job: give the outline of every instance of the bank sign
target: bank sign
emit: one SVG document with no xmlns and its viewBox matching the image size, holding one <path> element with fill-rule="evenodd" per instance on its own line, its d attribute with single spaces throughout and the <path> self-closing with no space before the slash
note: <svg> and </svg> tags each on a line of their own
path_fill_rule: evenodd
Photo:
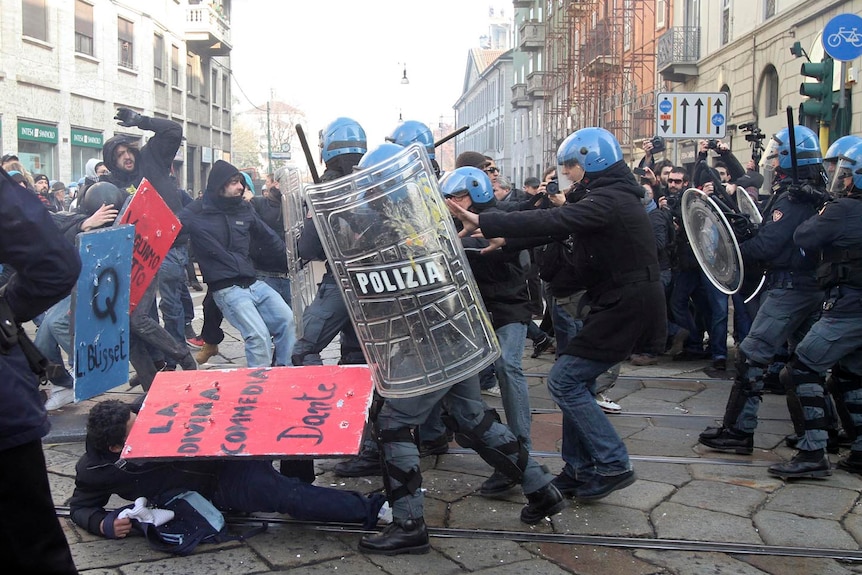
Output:
<svg viewBox="0 0 862 575">
<path fill-rule="evenodd" d="M 75 129 L 71 129 L 71 142 L 73 146 L 97 148 L 101 149 L 103 145 L 103 136 L 101 133 Z"/>
<path fill-rule="evenodd" d="M 48 125 L 19 121 L 18 124 L 18 139 L 51 143 L 57 144 L 58 140 L 58 134 L 57 127 Z"/>
</svg>

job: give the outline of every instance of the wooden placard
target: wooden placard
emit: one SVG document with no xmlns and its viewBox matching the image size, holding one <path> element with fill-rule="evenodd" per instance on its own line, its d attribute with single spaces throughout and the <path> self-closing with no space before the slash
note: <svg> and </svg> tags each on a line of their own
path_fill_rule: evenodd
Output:
<svg viewBox="0 0 862 575">
<path fill-rule="evenodd" d="M 369 368 L 365 366 L 309 366 L 172 372 L 162 372 L 157 375 L 122 451 L 123 459 L 178 459 L 190 457 L 222 458 L 226 457 L 343 456 L 358 453 L 373 393 L 373 385 Z"/>
</svg>

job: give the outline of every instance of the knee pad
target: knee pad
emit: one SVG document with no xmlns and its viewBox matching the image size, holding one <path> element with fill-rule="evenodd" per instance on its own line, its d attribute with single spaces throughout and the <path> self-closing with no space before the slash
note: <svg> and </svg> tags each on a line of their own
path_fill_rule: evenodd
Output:
<svg viewBox="0 0 862 575">
<path fill-rule="evenodd" d="M 417 492 L 421 486 L 422 482 L 421 470 L 418 464 L 418 449 L 417 453 L 417 466 L 406 470 L 397 466 L 385 458 L 384 443 L 415 443 L 415 438 L 412 427 L 403 427 L 390 430 L 382 430 L 377 433 L 377 438 L 381 456 L 383 460 L 384 484 L 390 503 Z M 401 484 L 397 487 L 392 487 L 392 478 Z"/>
<path fill-rule="evenodd" d="M 470 430 L 460 430 L 455 432 L 455 441 L 462 447 L 472 449 L 487 463 L 504 475 L 514 481 L 521 482 L 529 457 L 529 453 L 517 438 L 511 442 L 495 446 L 488 445 L 484 439 L 485 433 L 496 423 L 500 423 L 499 416 L 495 410 L 487 410 L 483 418 L 477 426 Z"/>
</svg>

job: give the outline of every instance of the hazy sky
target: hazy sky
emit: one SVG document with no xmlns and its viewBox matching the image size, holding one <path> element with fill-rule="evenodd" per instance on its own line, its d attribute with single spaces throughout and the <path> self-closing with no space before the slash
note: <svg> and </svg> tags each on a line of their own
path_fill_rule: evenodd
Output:
<svg viewBox="0 0 862 575">
<path fill-rule="evenodd" d="M 511 3 L 483 0 L 439 0 L 427 2 L 407 0 L 233 0 L 231 23 L 232 48 L 231 64 L 235 81 L 232 94 L 240 100 L 239 111 L 251 107 L 236 85 L 257 105 L 264 105 L 272 89 L 275 98 L 305 111 L 308 121 L 308 135 L 316 140 L 317 131 L 337 116 L 351 116 L 366 130 L 370 146 L 381 142 L 397 124 L 400 111 L 404 118 L 422 121 L 435 130 L 441 114 L 452 122 L 452 106 L 461 94 L 469 49 L 479 46 L 479 36 L 487 33 L 489 4 L 507 5 L 507 15 L 512 13 Z M 400 84 L 405 63 L 409 85 Z"/>
</svg>

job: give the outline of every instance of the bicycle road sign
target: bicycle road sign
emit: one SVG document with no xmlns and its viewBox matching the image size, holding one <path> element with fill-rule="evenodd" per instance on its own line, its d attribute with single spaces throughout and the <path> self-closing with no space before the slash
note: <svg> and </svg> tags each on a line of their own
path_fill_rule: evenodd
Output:
<svg viewBox="0 0 862 575">
<path fill-rule="evenodd" d="M 839 14 L 831 19 L 824 27 L 822 35 L 822 44 L 825 52 L 835 60 L 840 61 L 851 61 L 862 55 L 862 18 L 858 14 Z"/>
<path fill-rule="evenodd" d="M 656 134 L 668 139 L 724 138 L 726 134 L 728 94 L 724 92 L 712 93 L 695 93 L 667 92 L 658 94 L 657 99 Z"/>
</svg>

